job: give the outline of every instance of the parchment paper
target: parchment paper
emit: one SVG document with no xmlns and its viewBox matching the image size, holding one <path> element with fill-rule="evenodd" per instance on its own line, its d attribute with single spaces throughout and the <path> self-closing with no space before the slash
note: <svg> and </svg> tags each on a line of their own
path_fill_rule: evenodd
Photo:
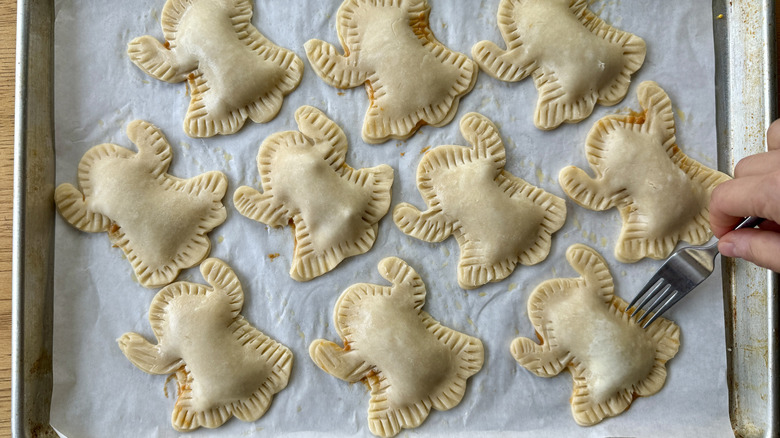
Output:
<svg viewBox="0 0 780 438">
<path fill-rule="evenodd" d="M 519 335 L 536 339 L 526 313 L 526 300 L 534 287 L 546 279 L 577 276 L 563 258 L 567 246 L 586 243 L 606 256 L 620 297 L 630 299 L 661 263 L 649 259 L 629 266 L 616 261 L 612 252 L 620 226 L 618 211 L 590 212 L 567 200 L 568 216 L 565 226 L 555 235 L 549 259 L 533 267 L 519 266 L 509 278 L 468 292 L 458 288 L 455 273 L 459 252 L 455 239 L 432 245 L 403 235 L 393 223 L 390 213 L 380 222 L 378 239 L 369 253 L 347 259 L 333 271 L 308 283 L 297 283 L 288 276 L 293 244 L 290 229 L 270 229 L 236 213 L 231 196 L 239 185 L 259 186 L 255 158 L 262 139 L 274 132 L 296 129 L 293 112 L 304 103 L 321 109 L 344 129 L 349 139 L 348 163 L 357 169 L 387 163 L 395 169 L 392 206 L 404 201 L 425 207 L 413 180 L 423 148 L 446 144 L 466 145 L 458 130 L 458 119 L 472 110 L 490 117 L 499 127 L 507 148 L 507 171 L 564 198 L 556 174 L 569 163 L 588 169 L 582 146 L 588 130 L 602 115 L 638 108 L 636 86 L 643 80 L 655 80 L 667 91 L 675 105 L 678 143 L 685 153 L 711 167 L 716 167 L 714 80 L 711 1 L 594 1 L 590 8 L 613 25 L 641 36 L 648 44 L 647 58 L 623 102 L 613 107 L 599 107 L 582 123 L 543 133 L 531 124 L 537 94 L 531 79 L 507 85 L 481 72 L 473 91 L 464 98 L 453 122 L 442 128 L 425 127 L 409 140 L 370 145 L 361 142 L 360 132 L 367 103 L 364 87 L 343 91 L 328 86 L 313 73 L 302 48 L 307 39 L 320 38 L 339 46 L 335 24 L 338 0 L 256 0 L 253 22 L 270 40 L 297 53 L 306 64 L 301 86 L 285 99 L 281 112 L 271 123 L 249 123 L 236 135 L 206 139 L 188 139 L 181 126 L 189 99 L 184 84 L 168 84 L 148 77 L 128 60 L 125 47 L 132 38 L 147 34 L 163 39 L 159 19 L 164 0 L 56 0 L 55 81 L 57 183 L 75 183 L 78 161 L 91 146 L 106 142 L 133 148 L 124 131 L 130 120 L 145 119 L 161 128 L 173 146 L 172 175 L 188 178 L 215 168 L 228 175 L 227 221 L 211 233 L 212 256 L 223 259 L 237 272 L 246 293 L 243 314 L 260 330 L 292 349 L 295 359 L 288 387 L 275 396 L 268 413 L 252 424 L 233 419 L 217 430 L 200 429 L 189 436 L 369 435 L 366 418 L 369 395 L 364 384 L 347 384 L 319 370 L 308 356 L 308 343 L 320 337 L 340 342 L 332 323 L 333 305 L 342 291 L 358 281 L 385 284 L 375 268 L 382 257 L 398 256 L 413 265 L 429 288 L 424 309 L 445 325 L 482 339 L 485 347 L 485 367 L 469 381 L 463 402 L 448 412 L 433 411 L 421 427 L 401 433 L 405 436 L 732 436 L 728 415 L 721 279 L 716 274 L 667 315 L 681 326 L 681 351 L 669 362 L 666 386 L 655 396 L 635 400 L 628 412 L 589 428 L 577 427 L 570 414 L 571 376 L 565 372 L 553 379 L 538 378 L 518 365 L 509 354 L 510 341 Z M 156 291 L 140 287 L 120 249 L 112 248 L 106 235 L 82 233 L 58 218 L 56 226 L 54 389 L 51 419 L 53 426 L 68 437 L 177 436 L 169 421 L 177 390 L 174 381 L 141 372 L 123 356 L 114 340 L 132 330 L 155 342 L 148 321 L 148 307 Z M 476 42 L 487 39 L 504 46 L 495 21 L 499 0 L 431 0 L 431 27 L 440 42 L 467 55 Z M 182 273 L 178 279 L 204 283 L 197 268 Z"/>
</svg>

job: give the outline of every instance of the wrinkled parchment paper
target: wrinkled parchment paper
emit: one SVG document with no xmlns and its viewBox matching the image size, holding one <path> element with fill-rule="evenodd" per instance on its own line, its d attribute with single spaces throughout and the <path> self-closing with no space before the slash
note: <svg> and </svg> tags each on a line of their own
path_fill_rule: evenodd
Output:
<svg viewBox="0 0 780 438">
<path fill-rule="evenodd" d="M 542 133 L 531 124 L 537 93 L 530 78 L 519 83 L 502 83 L 481 72 L 473 91 L 462 99 L 455 121 L 442 128 L 425 127 L 409 140 L 367 146 L 359 137 L 367 101 L 364 87 L 342 91 L 329 87 L 312 72 L 302 45 L 315 37 L 339 45 L 335 25 L 338 0 L 255 0 L 254 25 L 272 41 L 297 53 L 306 64 L 301 86 L 286 98 L 278 117 L 266 124 L 248 123 L 237 135 L 207 139 L 188 139 L 181 126 L 189 99 L 184 84 L 167 84 L 147 76 L 131 63 L 125 53 L 129 40 L 147 34 L 163 39 L 159 19 L 164 0 L 56 0 L 55 79 L 57 183 L 76 182 L 77 162 L 90 147 L 106 142 L 133 148 L 124 131 L 130 120 L 145 119 L 161 128 L 173 146 L 172 175 L 188 178 L 210 170 L 221 170 L 228 176 L 227 221 L 211 233 L 212 256 L 225 260 L 238 274 L 246 295 L 243 313 L 251 323 L 292 350 L 295 360 L 288 387 L 275 396 L 268 413 L 252 424 L 233 419 L 217 430 L 200 429 L 189 436 L 301 436 L 313 434 L 370 436 L 365 418 L 369 396 L 365 385 L 345 383 L 319 370 L 308 356 L 308 343 L 320 337 L 340 342 L 332 323 L 332 308 L 341 292 L 355 282 L 386 284 L 375 267 L 386 256 L 400 256 L 418 271 L 429 289 L 425 309 L 443 324 L 481 339 L 485 347 L 485 367 L 469 381 L 463 402 L 447 412 L 433 411 L 421 427 L 401 434 L 413 436 L 729 436 L 721 281 L 717 274 L 667 315 L 681 326 L 681 350 L 668 364 L 668 381 L 657 395 L 636 400 L 628 411 L 588 429 L 575 425 L 570 412 L 571 376 L 565 372 L 553 379 L 538 378 L 518 365 L 509 354 L 510 341 L 519 335 L 536 339 L 526 312 L 526 300 L 534 287 L 546 279 L 577 276 L 563 258 L 567 246 L 582 242 L 599 250 L 607 259 L 620 297 L 630 299 L 661 263 L 649 259 L 629 266 L 616 261 L 612 252 L 620 226 L 618 211 L 590 212 L 567 200 L 568 216 L 565 226 L 555 235 L 549 259 L 533 267 L 519 266 L 509 278 L 468 292 L 458 288 L 455 273 L 459 252 L 455 239 L 432 245 L 406 236 L 396 228 L 389 213 L 380 223 L 378 240 L 368 253 L 347 259 L 332 272 L 307 283 L 297 283 L 288 276 L 293 243 L 289 229 L 269 229 L 236 213 L 231 196 L 239 185 L 259 186 L 255 158 L 262 139 L 274 132 L 297 129 L 292 115 L 301 104 L 317 106 L 344 129 L 349 139 L 348 163 L 357 169 L 387 163 L 395 169 L 392 206 L 404 201 L 425 207 L 413 180 L 423 148 L 446 144 L 466 145 L 458 130 L 458 120 L 470 110 L 482 113 L 497 123 L 507 148 L 507 171 L 564 198 L 556 179 L 560 169 L 570 163 L 587 169 L 583 145 L 588 130 L 602 115 L 639 108 L 635 92 L 640 81 L 655 80 L 669 93 L 674 105 L 679 146 L 694 159 L 716 168 L 714 73 L 711 1 L 594 1 L 590 8 L 613 25 L 641 36 L 648 44 L 647 58 L 623 102 L 613 107 L 597 107 L 593 115 L 581 123 Z M 120 249 L 112 248 L 106 235 L 81 233 L 58 218 L 56 228 L 54 390 L 51 419 L 53 426 L 68 437 L 176 437 L 169 420 L 176 395 L 175 381 L 137 370 L 122 354 L 114 340 L 132 330 L 155 342 L 147 318 L 149 304 L 157 291 L 140 287 Z M 449 48 L 468 54 L 476 42 L 489 39 L 504 47 L 495 19 L 499 0 L 430 0 L 432 32 Z M 178 279 L 204 283 L 197 268 L 182 273 Z"/>
</svg>

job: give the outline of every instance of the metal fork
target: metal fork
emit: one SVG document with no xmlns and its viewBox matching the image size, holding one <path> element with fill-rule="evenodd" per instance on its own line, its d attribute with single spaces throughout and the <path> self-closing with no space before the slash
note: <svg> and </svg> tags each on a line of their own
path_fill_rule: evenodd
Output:
<svg viewBox="0 0 780 438">
<path fill-rule="evenodd" d="M 665 262 L 630 303 L 625 310 L 627 312 L 641 299 L 631 314 L 631 318 L 647 305 L 649 305 L 641 316 L 636 320 L 637 324 L 641 324 L 644 318 L 643 328 L 647 327 L 660 316 L 707 278 L 714 271 L 714 259 L 718 255 L 717 240 L 712 243 L 704 246 L 693 246 L 682 248 L 674 252 Z M 765 219 L 757 217 L 747 217 L 733 229 L 753 228 L 759 225 Z"/>
</svg>

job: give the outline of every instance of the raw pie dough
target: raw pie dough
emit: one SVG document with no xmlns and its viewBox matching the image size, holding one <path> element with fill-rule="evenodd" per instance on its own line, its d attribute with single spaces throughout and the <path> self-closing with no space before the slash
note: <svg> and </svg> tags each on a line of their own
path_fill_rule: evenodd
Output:
<svg viewBox="0 0 780 438">
<path fill-rule="evenodd" d="M 511 353 L 522 366 L 541 377 L 553 377 L 566 368 L 571 373 L 574 385 L 570 402 L 573 417 L 578 424 L 585 426 L 596 424 L 605 418 L 618 415 L 628 408 L 635 396 L 651 396 L 661 389 L 666 379 L 666 362 L 676 355 L 679 348 L 679 326 L 661 317 L 644 330 L 625 311 L 627 303 L 614 294 L 613 279 L 603 258 L 591 248 L 578 244 L 567 249 L 566 257 L 572 267 L 580 274 L 581 278 L 555 279 L 544 282 L 533 291 L 528 301 L 528 314 L 540 340 L 541 346 L 526 338 L 517 338 L 512 342 Z"/>
<path fill-rule="evenodd" d="M 564 122 L 576 123 L 588 117 L 596 104 L 615 105 L 625 97 L 630 83 L 630 76 L 640 68 L 644 61 L 646 50 L 645 42 L 641 38 L 610 26 L 588 9 L 586 0 L 501 0 L 498 12 L 498 25 L 507 46 L 506 52 L 491 41 L 483 41 L 473 46 L 472 55 L 481 68 L 490 75 L 503 81 L 517 82 L 532 74 L 539 96 L 533 122 L 538 128 L 546 130 L 554 129 Z"/>
<path fill-rule="evenodd" d="M 292 367 L 293 356 L 288 348 L 265 335 L 253 326 L 240 314 L 244 300 L 241 284 L 229 266 L 219 259 L 205 260 L 199 269 L 211 287 L 187 282 L 178 282 L 163 289 L 154 297 L 149 312 L 149 320 L 158 343 L 153 345 L 136 333 L 126 333 L 118 341 L 120 349 L 135 366 L 150 374 L 175 374 L 178 385 L 178 396 L 172 414 L 172 425 L 178 431 L 191 431 L 201 426 L 209 428 L 219 427 L 233 415 L 243 421 L 256 421 L 266 412 L 274 395 L 286 387 Z"/>
<path fill-rule="evenodd" d="M 715 186 L 730 178 L 724 174 L 706 167 L 685 155 L 676 144 L 674 119 L 671 101 L 664 91 L 654 82 L 647 81 L 640 84 L 638 91 L 639 102 L 643 109 L 641 114 L 608 116 L 598 121 L 591 130 L 586 140 L 586 157 L 596 176 L 594 180 L 582 170 L 573 166 L 566 167 L 559 173 L 559 181 L 566 194 L 583 207 L 599 211 L 617 207 L 624 222 L 614 255 L 620 262 L 633 263 L 644 257 L 663 259 L 671 253 L 680 239 L 695 245 L 709 241 L 712 234 L 709 228 L 708 209 L 710 195 Z"/>
<path fill-rule="evenodd" d="M 295 116 L 300 132 L 289 131 L 272 134 L 262 144 L 258 152 L 257 162 L 262 181 L 263 193 L 244 185 L 234 193 L 234 204 L 242 215 L 274 227 L 293 225 L 295 244 L 290 276 L 299 281 L 307 281 L 330 271 L 346 257 L 362 254 L 371 248 L 376 238 L 378 222 L 387 212 L 390 206 L 393 169 L 387 165 L 357 170 L 346 164 L 347 139 L 342 129 L 316 108 L 305 105 L 296 111 Z"/>
<path fill-rule="evenodd" d="M 225 221 L 226 211 L 221 201 L 227 188 L 227 179 L 221 172 L 213 171 L 188 179 L 179 179 L 167 173 L 172 157 L 170 144 L 158 128 L 145 121 L 134 121 L 127 126 L 127 135 L 138 148 L 138 153 L 113 144 L 100 144 L 90 149 L 80 161 L 78 168 L 78 183 L 83 193 L 70 184 L 61 184 L 55 191 L 55 203 L 62 217 L 76 228 L 88 232 L 107 232 L 111 242 L 123 250 L 140 284 L 149 288 L 162 287 L 175 279 L 179 271 L 196 265 L 208 255 L 211 245 L 207 233 Z"/>
<path fill-rule="evenodd" d="M 267 40 L 251 23 L 252 5 L 251 0 L 167 0 L 162 12 L 161 24 L 166 41 L 165 46 L 151 36 L 141 36 L 128 44 L 128 54 L 133 62 L 147 74 L 157 79 L 172 83 L 187 81 L 192 98 L 184 122 L 184 131 L 191 137 L 209 137 L 219 134 L 231 134 L 237 132 L 248 118 L 257 123 L 267 122 L 274 118 L 280 109 L 284 97 L 298 87 L 303 71 L 303 61 L 291 51 L 280 47 Z"/>
<path fill-rule="evenodd" d="M 495 125 L 485 117 L 476 113 L 468 113 L 461 119 L 460 128 L 463 135 L 474 147 L 440 146 L 427 152 L 417 167 L 417 185 L 429 209 L 422 212 L 410 204 L 402 203 L 395 207 L 393 217 L 396 224 L 404 233 L 428 242 L 441 242 L 453 233 L 461 249 L 457 275 L 459 285 L 466 289 L 472 289 L 493 281 L 499 281 L 511 274 L 517 264 L 532 265 L 543 261 L 549 253 L 552 233 L 560 229 L 565 221 L 566 212 L 565 201 L 504 171 L 506 156 L 504 146 Z"/>
<path fill-rule="evenodd" d="M 334 310 L 334 321 L 337 332 L 344 342 L 345 348 L 327 340 L 316 340 L 310 345 L 309 352 L 314 362 L 327 373 L 349 382 L 365 381 L 371 391 L 368 413 L 369 428 L 374 435 L 389 437 L 398 434 L 402 428 L 417 428 L 427 417 L 431 409 L 448 410 L 460 403 L 466 388 L 466 380 L 481 369 L 484 358 L 484 350 L 480 340 L 443 326 L 422 310 L 427 290 L 418 274 L 401 259 L 390 257 L 380 261 L 379 271 L 383 278 L 392 283 L 391 287 L 363 283 L 351 286 L 340 295 Z"/>
<path fill-rule="evenodd" d="M 342 89 L 353 88 L 365 83 L 370 103 L 363 124 L 362 138 L 368 143 L 382 143 L 390 138 L 403 139 L 410 137 L 422 125 L 443 126 L 450 122 L 456 113 L 460 98 L 472 89 L 477 78 L 478 68 L 466 55 L 452 51 L 436 40 L 429 26 L 428 19 L 430 8 L 426 0 L 345 0 L 339 8 L 337 16 L 338 35 L 345 52 L 343 56 L 331 45 L 321 40 L 310 40 L 305 45 L 306 53 L 315 72 L 330 85 Z"/>
</svg>

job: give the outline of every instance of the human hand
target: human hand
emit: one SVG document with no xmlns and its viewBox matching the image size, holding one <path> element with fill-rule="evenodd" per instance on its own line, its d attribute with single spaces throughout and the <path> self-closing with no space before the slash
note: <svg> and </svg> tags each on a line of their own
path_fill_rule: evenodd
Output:
<svg viewBox="0 0 780 438">
<path fill-rule="evenodd" d="M 768 151 L 744 158 L 737 163 L 734 173 L 735 178 L 716 187 L 712 194 L 709 207 L 709 215 L 711 228 L 715 236 L 720 239 L 718 248 L 722 255 L 729 257 L 738 257 L 780 273 L 780 194 L 780 119 L 772 123 L 767 132 L 767 141 Z M 767 219 L 757 228 L 731 231 L 746 216 L 757 216 Z"/>
</svg>

